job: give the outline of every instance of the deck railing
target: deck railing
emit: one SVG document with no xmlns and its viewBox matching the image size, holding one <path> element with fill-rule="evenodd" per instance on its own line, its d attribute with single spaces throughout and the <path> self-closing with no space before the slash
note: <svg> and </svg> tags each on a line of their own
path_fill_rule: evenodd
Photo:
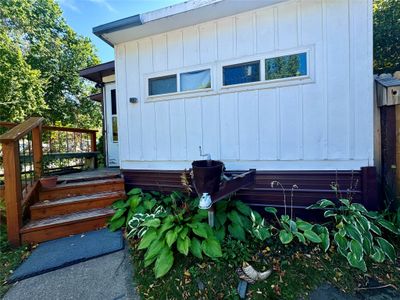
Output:
<svg viewBox="0 0 400 300">
<path fill-rule="evenodd" d="M 44 119 L 40 117 L 33 117 L 20 124 L 0 122 L 0 197 L 5 197 L 8 237 L 11 244 L 20 245 L 20 231 L 25 212 L 31 203 L 35 201 L 40 178 L 45 175 L 74 170 L 80 168 L 97 168 L 96 135 L 96 130 L 47 126 L 42 125 Z"/>
<path fill-rule="evenodd" d="M 31 118 L 26 121 L 12 128 L 0 136 L 0 141 L 2 145 L 4 176 L 4 198 L 6 205 L 6 212 L 8 239 L 12 245 L 20 245 L 20 232 L 24 212 L 24 208 L 28 206 L 30 201 L 34 195 L 42 170 L 41 164 L 42 160 L 41 130 L 43 118 Z M 27 155 L 31 158 L 28 160 L 24 159 Z M 29 178 L 27 176 L 28 172 Z"/>
</svg>

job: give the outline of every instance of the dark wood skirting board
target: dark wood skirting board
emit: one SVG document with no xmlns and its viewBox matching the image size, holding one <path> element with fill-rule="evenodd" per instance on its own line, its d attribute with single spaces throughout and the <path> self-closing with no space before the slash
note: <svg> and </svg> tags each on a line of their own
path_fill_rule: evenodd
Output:
<svg viewBox="0 0 400 300">
<path fill-rule="evenodd" d="M 286 190 L 288 202 L 290 199 L 290 192 L 292 185 L 297 185 L 299 188 L 294 190 L 293 203 L 296 211 L 303 210 L 308 206 L 323 198 L 335 200 L 336 196 L 334 191 L 330 187 L 331 183 L 338 182 L 344 198 L 348 189 L 352 188 L 353 199 L 358 202 L 362 203 L 369 209 L 375 210 L 379 208 L 381 203 L 379 198 L 377 184 L 377 176 L 375 167 L 366 167 L 356 171 L 257 171 L 255 178 L 255 186 L 243 189 L 236 193 L 236 197 L 254 207 L 272 206 L 283 207 L 283 198 L 281 189 L 271 187 L 271 182 L 276 180 L 280 182 Z M 124 177 L 126 190 L 136 187 L 140 187 L 144 190 L 155 190 L 163 192 L 168 192 L 181 189 L 181 178 L 182 170 L 171 171 L 155 170 L 121 170 Z"/>
</svg>

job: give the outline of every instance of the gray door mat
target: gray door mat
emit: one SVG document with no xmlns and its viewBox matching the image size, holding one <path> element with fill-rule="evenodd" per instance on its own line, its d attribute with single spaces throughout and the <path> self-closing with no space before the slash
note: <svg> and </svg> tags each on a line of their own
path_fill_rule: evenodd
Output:
<svg viewBox="0 0 400 300">
<path fill-rule="evenodd" d="M 8 283 L 10 283 L 55 270 L 94 258 L 118 251 L 124 248 L 124 243 L 121 231 L 112 232 L 107 229 L 101 229 L 103 230 L 93 231 L 68 237 L 45 242 L 39 245 L 31 254 L 26 261 L 19 266 L 8 280 Z"/>
</svg>

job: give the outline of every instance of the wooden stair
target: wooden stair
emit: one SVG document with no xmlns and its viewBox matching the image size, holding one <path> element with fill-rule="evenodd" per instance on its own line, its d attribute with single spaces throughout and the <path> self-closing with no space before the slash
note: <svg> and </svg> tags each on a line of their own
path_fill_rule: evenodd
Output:
<svg viewBox="0 0 400 300">
<path fill-rule="evenodd" d="M 20 231 L 22 242 L 36 243 L 81 233 L 101 228 L 105 226 L 107 221 L 114 212 L 110 207 L 112 203 L 119 199 L 124 199 L 126 196 L 124 188 L 124 180 L 120 177 L 110 176 L 100 178 L 96 177 L 83 179 L 78 181 L 74 180 L 66 182 L 60 182 L 53 188 L 41 188 L 39 192 L 39 201 L 30 207 L 30 220 Z"/>
</svg>

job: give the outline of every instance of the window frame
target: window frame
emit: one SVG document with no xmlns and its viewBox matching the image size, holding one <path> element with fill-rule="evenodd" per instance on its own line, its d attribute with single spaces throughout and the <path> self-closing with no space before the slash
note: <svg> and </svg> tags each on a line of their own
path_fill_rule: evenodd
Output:
<svg viewBox="0 0 400 300">
<path fill-rule="evenodd" d="M 144 89 L 141 87 L 141 96 L 145 103 L 200 97 L 218 95 L 227 93 L 256 90 L 299 85 L 315 83 L 315 59 L 315 45 L 309 45 L 283 50 L 279 50 L 253 55 L 243 56 L 239 58 L 217 61 L 211 63 L 179 68 L 166 71 L 162 71 L 149 73 L 143 75 L 143 83 Z M 289 55 L 301 54 L 306 52 L 307 66 L 307 74 L 299 76 L 266 80 L 265 75 L 266 71 L 265 64 L 266 59 Z M 249 82 L 231 85 L 223 85 L 223 67 L 226 66 L 245 63 L 254 61 L 259 61 L 260 65 L 260 81 Z M 190 72 L 203 70 L 210 69 L 211 83 L 211 88 L 184 91 L 180 92 L 180 74 Z M 177 88 L 178 92 L 172 93 L 153 95 L 149 95 L 149 79 L 154 78 L 172 75 L 177 75 Z"/>
<path fill-rule="evenodd" d="M 203 65 L 194 66 L 167 71 L 158 72 L 154 73 L 147 74 L 144 76 L 145 86 L 145 96 L 146 102 L 166 100 L 177 99 L 186 97 L 192 94 L 196 96 L 200 96 L 209 94 L 215 91 L 216 84 L 215 83 L 215 66 L 209 64 Z M 181 91 L 181 74 L 193 72 L 198 71 L 203 71 L 205 70 L 210 70 L 210 77 L 211 87 L 209 88 L 189 90 L 185 91 Z M 149 80 L 155 78 L 167 76 L 172 76 L 176 74 L 177 80 L 177 92 L 161 94 L 153 95 L 149 95 Z"/>
<path fill-rule="evenodd" d="M 310 83 L 314 82 L 315 75 L 314 66 L 314 46 L 308 46 L 306 47 L 297 47 L 293 49 L 279 51 L 275 51 L 267 53 L 244 57 L 236 59 L 223 61 L 218 64 L 218 89 L 221 93 L 228 92 L 232 92 L 244 90 L 251 90 L 260 89 L 260 85 L 266 86 L 262 88 L 268 88 L 295 85 L 301 83 Z M 266 71 L 265 64 L 265 60 L 282 56 L 299 54 L 306 53 L 307 65 L 307 75 L 267 80 L 265 78 Z M 231 85 L 223 85 L 223 67 L 253 61 L 259 61 L 260 65 L 260 81 L 249 82 Z"/>
</svg>

